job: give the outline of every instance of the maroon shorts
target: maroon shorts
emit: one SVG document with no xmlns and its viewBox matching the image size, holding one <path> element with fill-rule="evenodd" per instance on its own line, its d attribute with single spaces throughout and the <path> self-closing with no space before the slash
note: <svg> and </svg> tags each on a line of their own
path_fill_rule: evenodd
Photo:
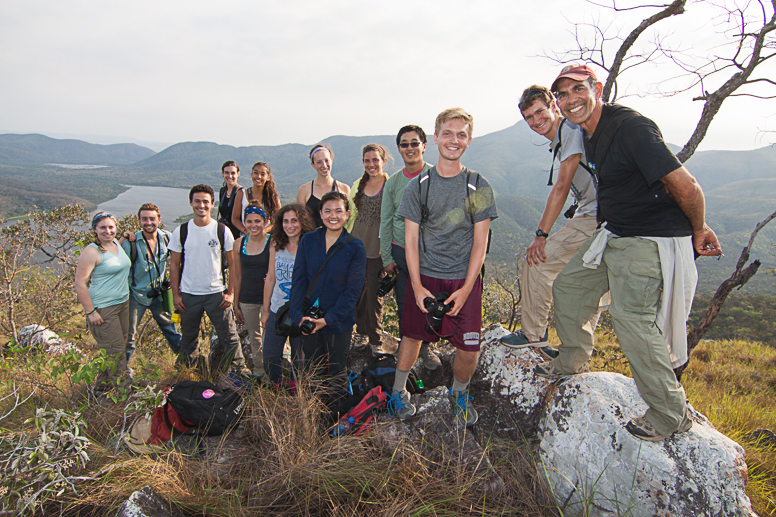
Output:
<svg viewBox="0 0 776 517">
<path fill-rule="evenodd" d="M 430 342 L 436 342 L 440 340 L 440 336 L 453 335 L 448 339 L 456 348 L 466 351 L 476 352 L 480 350 L 480 336 L 482 313 L 482 288 L 481 277 L 478 276 L 472 290 L 457 317 L 444 316 L 438 335 L 425 330 L 428 314 L 422 312 L 417 305 L 411 281 L 408 282 L 405 298 L 401 334 L 410 338 Z M 450 280 L 438 279 L 420 275 L 422 285 L 432 293 L 446 293 L 451 294 L 463 286 L 465 279 Z"/>
</svg>

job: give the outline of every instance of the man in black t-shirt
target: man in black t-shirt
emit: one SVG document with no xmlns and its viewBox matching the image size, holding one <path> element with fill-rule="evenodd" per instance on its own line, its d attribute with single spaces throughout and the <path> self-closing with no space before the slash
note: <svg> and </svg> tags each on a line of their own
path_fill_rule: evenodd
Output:
<svg viewBox="0 0 776 517">
<path fill-rule="evenodd" d="M 612 300 L 610 310 L 619 342 L 628 360 L 639 391 L 649 408 L 645 415 L 631 419 L 625 428 L 640 440 L 659 441 L 674 433 L 687 431 L 691 427 L 684 390 L 676 379 L 672 369 L 686 362 L 686 321 L 697 281 L 692 251 L 705 256 L 719 255 L 721 251 L 716 235 L 705 223 L 705 200 L 700 186 L 667 147 L 658 128 L 652 121 L 625 107 L 601 102 L 602 86 L 588 65 L 566 66 L 551 87 L 560 108 L 569 121 L 582 127 L 586 134 L 585 150 L 588 164 L 595 172 L 598 182 L 599 220 L 606 220 L 606 225 L 584 244 L 556 279 L 553 289 L 556 328 L 561 342 L 558 358 L 535 367 L 537 375 L 556 378 L 585 371 L 593 346 L 593 331 L 588 322 L 597 309 L 601 295 L 610 289 Z"/>
</svg>

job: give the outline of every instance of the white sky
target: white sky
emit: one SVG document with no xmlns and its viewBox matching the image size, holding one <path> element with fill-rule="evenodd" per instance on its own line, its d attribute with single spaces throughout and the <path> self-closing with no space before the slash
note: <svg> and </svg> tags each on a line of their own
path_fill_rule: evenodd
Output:
<svg viewBox="0 0 776 517">
<path fill-rule="evenodd" d="M 393 134 L 403 125 L 416 122 L 431 132 L 435 115 L 446 107 L 461 106 L 474 115 L 476 136 L 502 129 L 522 120 L 516 102 L 522 90 L 533 83 L 550 84 L 561 66 L 539 55 L 573 46 L 572 21 L 609 20 L 612 15 L 580 0 L 546 0 L 541 2 L 448 0 L 339 1 L 301 0 L 267 1 L 134 0 L 129 2 L 2 0 L 0 12 L 0 131 L 82 135 L 114 135 L 154 142 L 208 141 L 239 146 L 311 143 L 335 134 L 356 135 Z M 700 149 L 753 149 L 776 141 L 775 135 L 758 131 L 776 129 L 776 100 L 728 99 L 713 124 Z M 669 142 L 681 145 L 690 137 L 703 105 L 689 100 L 698 90 L 672 99 L 629 97 L 623 100 L 657 122 Z M 710 16 L 693 3 L 685 14 L 657 27 L 672 34 L 670 43 L 699 52 L 712 43 L 702 32 L 714 29 Z M 641 69 L 623 77 L 620 87 L 632 92 L 648 90 L 669 68 L 665 65 Z M 655 11 L 641 10 L 618 19 L 624 33 Z M 759 76 L 776 77 L 773 62 Z M 647 44 L 655 35 L 650 30 L 639 40 Z"/>
</svg>

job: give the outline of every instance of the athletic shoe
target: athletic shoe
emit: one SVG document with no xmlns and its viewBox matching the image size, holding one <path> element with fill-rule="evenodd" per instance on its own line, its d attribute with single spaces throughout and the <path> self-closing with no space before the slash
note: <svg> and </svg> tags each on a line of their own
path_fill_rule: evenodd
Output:
<svg viewBox="0 0 776 517">
<path fill-rule="evenodd" d="M 427 370 L 432 371 L 436 370 L 442 366 L 441 361 L 437 354 L 432 351 L 428 342 L 423 342 L 420 351 L 419 356 L 423 361 L 423 365 Z"/>
<path fill-rule="evenodd" d="M 398 391 L 393 389 L 391 396 L 387 402 L 387 407 L 389 415 L 393 417 L 397 417 L 401 420 L 414 416 L 417 411 L 414 405 L 410 401 L 410 395 L 406 390 Z"/>
<path fill-rule="evenodd" d="M 558 357 L 559 351 L 549 345 L 546 345 L 541 347 L 537 347 L 536 350 L 546 361 L 550 361 Z"/>
<path fill-rule="evenodd" d="M 536 341 L 529 340 L 522 329 L 518 329 L 517 331 L 501 338 L 500 342 L 505 345 L 513 348 L 534 347 L 540 347 L 546 345 L 548 340 L 548 331 L 546 330 L 543 338 Z"/>
<path fill-rule="evenodd" d="M 632 418 L 626 425 L 626 430 L 635 437 L 642 440 L 655 442 L 664 440 L 666 437 L 658 432 L 647 420 L 644 416 Z M 692 426 L 693 421 L 688 419 L 688 422 L 683 427 L 676 431 L 676 433 L 683 433 L 689 430 Z"/>
<path fill-rule="evenodd" d="M 472 404 L 473 398 L 468 395 L 468 390 L 460 391 L 453 391 L 451 387 L 449 390 L 450 401 L 454 408 L 454 415 L 453 422 L 455 425 L 460 427 L 465 426 L 473 426 L 478 420 L 478 414 Z"/>
<path fill-rule="evenodd" d="M 559 379 L 582 373 L 589 372 L 589 364 L 585 363 L 579 370 L 578 372 L 572 373 L 564 373 L 556 369 L 551 363 L 551 361 L 547 361 L 536 366 L 534 370 L 535 375 L 550 379 Z"/>
</svg>

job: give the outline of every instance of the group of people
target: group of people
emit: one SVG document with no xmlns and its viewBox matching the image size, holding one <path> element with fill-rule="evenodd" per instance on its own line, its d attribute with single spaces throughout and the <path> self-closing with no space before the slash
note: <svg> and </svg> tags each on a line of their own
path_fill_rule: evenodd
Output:
<svg viewBox="0 0 776 517">
<path fill-rule="evenodd" d="M 404 420 L 417 412 L 405 387 L 410 371 L 420 355 L 429 369 L 440 365 L 428 344 L 444 339 L 456 347 L 450 391 L 456 425 L 471 426 L 479 419 L 468 386 L 478 362 L 481 338 L 482 268 L 497 210 L 493 191 L 485 177 L 461 164 L 461 158 L 472 141 L 473 119 L 464 109 L 452 108 L 438 114 L 433 134 L 440 154 L 434 167 L 423 160 L 428 138 L 420 126 L 410 125 L 400 129 L 395 142 L 406 166 L 389 177 L 383 170 L 391 156 L 382 145 L 370 144 L 361 149 L 365 173 L 350 187 L 332 178 L 333 150 L 321 143 L 308 153 L 317 178 L 299 187 L 295 204 L 280 205 L 269 165 L 262 161 L 253 165 L 249 189 L 238 186 L 239 166 L 231 160 L 222 166 L 224 185 L 219 193 L 218 220 L 210 218 L 216 195 L 208 185 L 195 185 L 188 195 L 195 217 L 171 233 L 158 229 L 162 218 L 156 205 L 144 204 L 137 213 L 143 230 L 116 240 L 116 221 L 109 213 L 98 213 L 92 223 L 96 239 L 80 256 L 75 286 L 86 313 L 88 326 L 98 343 L 119 360 L 115 374 L 106 371 L 97 384 L 122 376 L 134 348 L 137 324 L 148 307 L 183 366 L 197 361 L 200 319 L 205 311 L 213 323 L 223 353 L 222 368 L 246 369 L 235 324 L 243 324 L 250 336 L 255 376 L 279 387 L 285 381 L 281 360 L 288 339 L 295 372 L 310 367 L 327 381 L 330 406 L 347 392 L 346 366 L 354 325 L 362 343 L 379 347 L 382 305 L 377 290 L 384 275 L 395 275 L 400 334 L 395 382 L 388 404 L 390 413 Z M 625 427 L 637 438 L 656 441 L 691 428 L 684 392 L 672 370 L 686 361 L 686 322 L 697 280 L 694 258 L 721 254 L 719 241 L 705 222 L 704 196 L 698 184 L 667 147 L 655 123 L 627 107 L 601 102 L 602 86 L 591 67 L 577 64 L 565 67 L 549 88 L 535 85 L 524 90 L 518 106 L 530 129 L 551 142 L 550 193 L 522 271 L 522 329 L 501 339 L 506 347 L 534 347 L 548 360 L 535 368 L 536 375 L 556 379 L 587 371 L 600 311 L 608 307 L 638 388 L 650 410 L 633 418 Z M 160 303 L 167 263 L 174 309 L 180 314 L 180 335 Z M 549 311 L 554 300 L 559 349 L 548 346 Z M 549 236 L 571 192 L 574 203 L 565 211 L 566 225 Z M 276 332 L 276 320 L 287 319 L 302 332 Z"/>
</svg>

